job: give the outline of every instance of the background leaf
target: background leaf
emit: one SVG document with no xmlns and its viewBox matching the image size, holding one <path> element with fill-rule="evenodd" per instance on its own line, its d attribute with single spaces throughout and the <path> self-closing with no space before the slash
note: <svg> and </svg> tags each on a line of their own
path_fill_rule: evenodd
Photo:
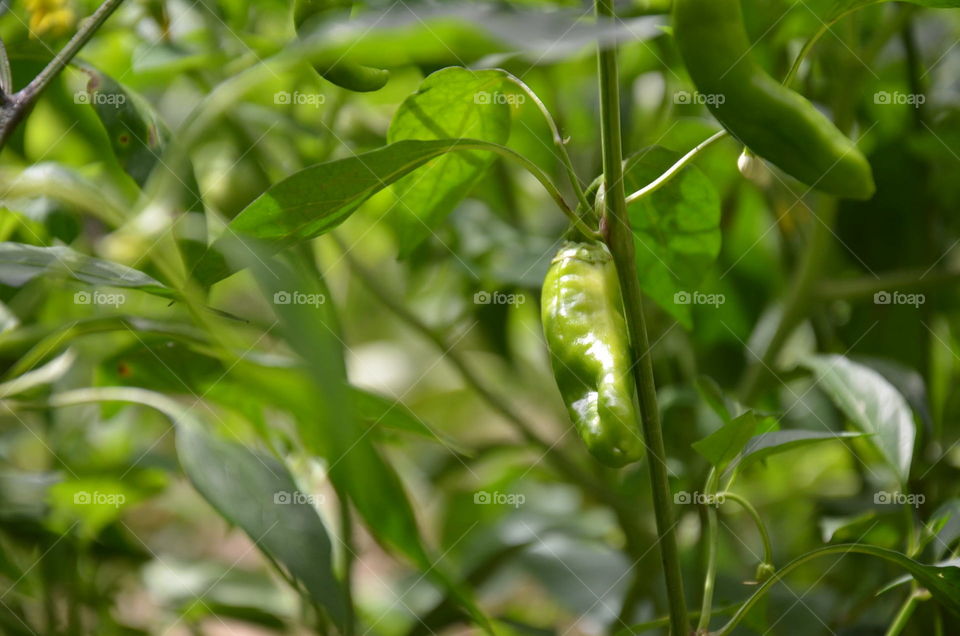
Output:
<svg viewBox="0 0 960 636">
<path fill-rule="evenodd" d="M 644 292 L 687 329 L 692 327 L 691 304 L 677 301 L 675 294 L 695 292 L 719 253 L 721 243 L 719 198 L 711 183 L 696 166 L 688 166 L 664 186 L 643 199 L 630 205 L 628 210 L 634 234 L 637 269 Z M 633 192 L 653 181 L 680 158 L 680 154 L 654 145 L 627 158 L 624 179 L 627 194 Z"/>
<path fill-rule="evenodd" d="M 916 432 L 913 417 L 902 395 L 879 373 L 840 355 L 813 355 L 803 359 L 802 364 L 814 372 L 819 384 L 857 429 L 870 435 L 868 441 L 875 446 L 893 469 L 899 481 L 905 485 L 909 475 Z"/>
</svg>

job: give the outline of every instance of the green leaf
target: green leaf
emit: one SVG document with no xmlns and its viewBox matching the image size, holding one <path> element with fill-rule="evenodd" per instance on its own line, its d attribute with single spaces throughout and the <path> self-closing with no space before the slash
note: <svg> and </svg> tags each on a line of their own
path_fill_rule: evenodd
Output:
<svg viewBox="0 0 960 636">
<path fill-rule="evenodd" d="M 351 157 L 323 163 L 301 170 L 271 187 L 234 218 L 223 235 L 201 259 L 193 275 L 202 282 L 211 284 L 229 275 L 230 271 L 222 253 L 236 236 L 258 239 L 266 243 L 267 251 L 274 251 L 321 235 L 340 224 L 371 196 L 428 162 L 446 153 L 484 144 L 469 140 L 444 139 L 430 141 L 406 140 Z"/>
<path fill-rule="evenodd" d="M 300 581 L 314 600 L 325 607 L 334 621 L 342 628 L 345 624 L 346 608 L 343 592 L 332 570 L 331 544 L 324 525 L 315 508 L 302 498 L 293 496 L 298 487 L 286 467 L 275 459 L 206 432 L 186 408 L 161 393 L 138 388 L 116 387 L 100 387 L 72 390 L 53 395 L 47 402 L 53 408 L 100 402 L 128 402 L 145 405 L 166 414 L 177 426 L 176 446 L 182 468 L 201 495 L 227 520 L 244 530 L 260 550 L 287 569 L 292 576 Z"/>
<path fill-rule="evenodd" d="M 870 435 L 869 440 L 893 469 L 900 482 L 905 484 L 909 475 L 916 432 L 912 414 L 903 397 L 882 375 L 868 367 L 857 363 L 841 355 L 817 355 L 804 357 L 801 364 L 815 373 L 819 385 L 857 429 Z"/>
<path fill-rule="evenodd" d="M 147 101 L 106 75 L 88 65 L 78 64 L 78 69 L 88 76 L 86 88 L 73 94 L 76 102 L 91 106 L 105 129 L 115 155 L 123 168 L 141 188 L 158 162 L 170 138 L 170 132 Z"/>
<path fill-rule="evenodd" d="M 447 588 L 479 625 L 489 630 L 489 622 L 473 600 L 470 591 L 458 587 L 430 557 L 422 540 L 414 512 L 399 476 L 374 446 L 366 428 L 359 424 L 347 382 L 342 342 L 331 302 L 316 304 L 275 303 L 283 335 L 289 345 L 303 360 L 314 385 L 309 401 L 295 403 L 300 436 L 308 450 L 327 459 L 329 476 L 338 492 L 347 494 L 373 535 L 381 545 L 406 557 L 425 573 Z M 279 293 L 321 294 L 325 298 L 331 298 L 323 278 L 310 261 L 293 254 L 289 255 L 290 264 L 269 259 L 252 244 L 238 254 L 240 264 L 250 266 L 264 296 L 275 299 Z"/>
<path fill-rule="evenodd" d="M 19 287 L 38 276 L 44 275 L 59 274 L 83 283 L 124 288 L 133 288 L 156 295 L 169 298 L 173 296 L 174 292 L 143 272 L 117 263 L 87 256 L 64 246 L 42 247 L 19 243 L 5 242 L 0 244 L 0 283 L 14 287 Z"/>
<path fill-rule="evenodd" d="M 447 448 L 451 453 L 468 454 L 468 450 L 458 443 L 433 428 L 400 402 L 367 390 L 351 387 L 351 395 L 357 415 L 361 420 L 376 428 L 380 431 L 387 430 L 414 435 L 440 444 Z"/>
<path fill-rule="evenodd" d="M 931 516 L 929 524 L 935 524 L 939 526 L 936 531 L 936 537 L 933 547 L 934 555 L 939 559 L 944 557 L 949 551 L 951 546 L 960 536 L 960 499 L 950 499 L 939 506 Z"/>
<path fill-rule="evenodd" d="M 751 438 L 735 461 L 728 467 L 728 472 L 737 469 L 741 469 L 749 464 L 763 461 L 771 455 L 788 451 L 792 449 L 825 441 L 861 437 L 865 433 L 855 432 L 822 432 L 802 430 L 783 430 L 766 432 Z"/>
<path fill-rule="evenodd" d="M 695 166 L 687 166 L 663 187 L 629 206 L 628 210 L 634 234 L 637 270 L 644 292 L 686 328 L 692 328 L 691 304 L 681 301 L 684 293 L 691 297 L 718 256 L 721 244 L 720 219 L 720 200 L 710 180 Z M 642 150 L 626 160 L 624 180 L 627 193 L 637 191 L 661 175 L 682 156 L 678 153 L 656 146 Z"/>
<path fill-rule="evenodd" d="M 346 620 L 346 608 L 343 592 L 332 570 L 331 543 L 323 523 L 314 507 L 297 495 L 299 489 L 286 467 L 271 457 L 252 451 L 241 445 L 215 437 L 194 424 L 181 422 L 177 435 L 177 448 L 182 468 L 196 488 L 224 518 L 243 529 L 260 548 L 289 570 L 294 577 L 301 581 L 314 600 L 325 607 L 336 624 L 342 629 Z"/>
<path fill-rule="evenodd" d="M 775 430 L 777 426 L 776 420 L 770 417 L 758 418 L 754 412 L 748 411 L 731 420 L 716 431 L 693 444 L 694 449 L 709 461 L 718 471 L 722 471 L 726 465 L 737 457 L 751 438 L 760 434 Z"/>
<path fill-rule="evenodd" d="M 472 71 L 457 67 L 450 67 L 433 73 L 422 82 L 417 92 L 407 98 L 395 113 L 387 138 L 390 143 L 411 139 L 428 140 L 459 138 L 479 139 L 499 144 L 505 143 L 509 136 L 511 116 L 509 103 L 515 95 L 507 93 L 506 74 L 496 70 Z M 488 152 L 471 151 L 448 155 L 415 171 L 396 184 L 399 202 L 394 212 L 400 247 L 401 258 L 407 256 L 446 218 L 482 177 L 494 159 Z"/>
</svg>

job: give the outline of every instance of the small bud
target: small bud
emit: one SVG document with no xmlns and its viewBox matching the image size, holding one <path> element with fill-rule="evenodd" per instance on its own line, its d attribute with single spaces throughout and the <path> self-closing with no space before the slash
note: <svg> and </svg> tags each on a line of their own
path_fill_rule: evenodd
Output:
<svg viewBox="0 0 960 636">
<path fill-rule="evenodd" d="M 746 178 L 762 186 L 767 186 L 770 182 L 771 174 L 766 166 L 761 159 L 745 148 L 739 157 L 737 163 L 740 173 Z"/>
<path fill-rule="evenodd" d="M 755 575 L 755 579 L 757 583 L 762 583 L 772 576 L 775 572 L 775 568 L 771 563 L 765 562 L 761 562 L 757 567 Z"/>
</svg>

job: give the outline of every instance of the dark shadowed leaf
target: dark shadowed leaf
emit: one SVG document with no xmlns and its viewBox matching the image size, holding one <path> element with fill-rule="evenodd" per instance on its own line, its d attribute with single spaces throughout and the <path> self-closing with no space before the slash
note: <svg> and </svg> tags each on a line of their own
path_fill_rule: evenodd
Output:
<svg viewBox="0 0 960 636">
<path fill-rule="evenodd" d="M 254 452 L 239 444 L 220 439 L 204 431 L 194 424 L 181 422 L 177 435 L 177 447 L 182 467 L 196 488 L 224 518 L 243 529 L 259 547 L 281 564 L 305 586 L 314 600 L 325 607 L 334 621 L 342 627 L 346 616 L 343 592 L 332 571 L 331 543 L 321 519 L 312 505 L 295 496 L 299 489 L 284 465 L 270 457 Z"/>
</svg>

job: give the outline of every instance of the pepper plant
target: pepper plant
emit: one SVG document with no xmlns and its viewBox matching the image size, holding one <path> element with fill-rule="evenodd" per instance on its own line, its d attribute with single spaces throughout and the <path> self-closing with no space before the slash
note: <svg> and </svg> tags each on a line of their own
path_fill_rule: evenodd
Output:
<svg viewBox="0 0 960 636">
<path fill-rule="evenodd" d="M 956 267 L 960 102 L 955 86 L 959 0 L 849 1 L 672 0 L 404 3 L 327 0 L 180 3 L 169 0 L 32 0 L 4 4 L 0 18 L 0 629 L 5 634 L 435 634 L 462 631 L 495 634 L 951 634 L 960 632 L 960 481 Z"/>
</svg>

